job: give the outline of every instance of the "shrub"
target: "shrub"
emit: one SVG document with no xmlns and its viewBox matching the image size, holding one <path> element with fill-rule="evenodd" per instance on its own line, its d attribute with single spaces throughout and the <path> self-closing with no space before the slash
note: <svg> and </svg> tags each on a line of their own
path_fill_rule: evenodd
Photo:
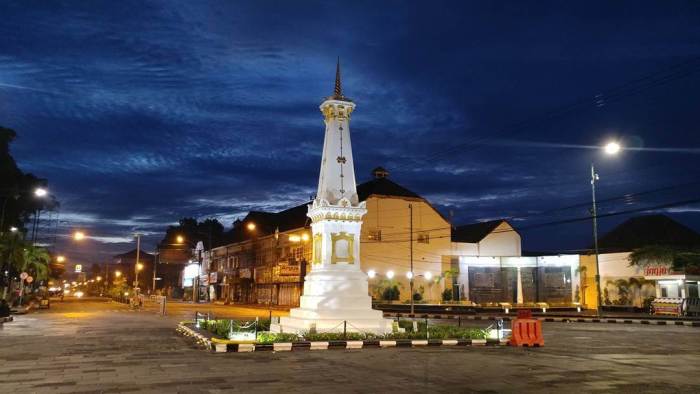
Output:
<svg viewBox="0 0 700 394">
<path fill-rule="evenodd" d="M 416 291 L 413 295 L 413 300 L 417 302 L 422 300 L 423 297 L 421 293 L 417 292 Z"/>
<path fill-rule="evenodd" d="M 383 299 L 388 301 L 392 301 L 397 300 L 400 298 L 400 291 L 397 285 L 393 285 L 393 286 L 386 287 L 383 291 L 382 296 Z"/>
<path fill-rule="evenodd" d="M 312 341 L 324 341 L 347 340 L 362 340 L 366 339 L 367 335 L 363 333 L 353 332 L 349 332 L 345 334 L 341 332 L 314 333 L 313 333 L 306 332 L 301 335 L 305 340 Z"/>
<path fill-rule="evenodd" d="M 442 299 L 444 302 L 448 302 L 452 300 L 453 296 L 453 293 L 451 288 L 446 288 L 442 293 Z"/>
<path fill-rule="evenodd" d="M 263 332 L 258 332 L 257 337 L 257 343 L 262 344 L 283 343 L 294 342 L 299 341 L 299 337 L 297 334 L 289 333 L 273 333 L 265 331 Z"/>
</svg>

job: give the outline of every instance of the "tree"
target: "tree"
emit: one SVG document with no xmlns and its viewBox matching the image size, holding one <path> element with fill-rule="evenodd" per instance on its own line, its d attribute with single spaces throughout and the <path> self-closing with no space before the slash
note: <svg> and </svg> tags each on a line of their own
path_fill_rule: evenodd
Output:
<svg viewBox="0 0 700 394">
<path fill-rule="evenodd" d="M 43 248 L 30 245 L 24 245 L 24 255 L 22 264 L 20 269 L 17 269 L 22 272 L 27 272 L 34 277 L 36 281 L 48 280 L 50 256 L 48 252 Z"/>
<path fill-rule="evenodd" d="M 11 285 L 11 278 L 15 276 L 17 271 L 16 268 L 22 266 L 24 258 L 23 247 L 23 242 L 19 233 L 11 233 L 0 234 L 0 260 L 2 263 L 0 269 L 0 286 L 2 286 L 3 290 L 1 295 L 3 299 L 6 298 L 7 292 Z M 4 275 L 6 271 L 8 275 Z"/>
<path fill-rule="evenodd" d="M 628 259 L 631 265 L 644 266 L 661 264 L 670 265 L 674 271 L 681 271 L 690 274 L 700 274 L 700 248 L 696 247 L 687 247 L 660 245 L 651 245 L 636 249 L 629 255 Z"/>
<path fill-rule="evenodd" d="M 10 152 L 10 144 L 16 137 L 16 131 L 0 126 L 0 234 L 12 225 L 22 230 L 26 229 L 24 225 L 37 210 L 47 210 L 55 209 L 59 204 L 51 194 L 47 198 L 37 199 L 34 195 L 34 190 L 38 187 L 47 187 L 48 182 L 29 173 L 25 173 L 20 170 Z"/>
<path fill-rule="evenodd" d="M 194 245 L 198 242 L 203 242 L 205 249 L 221 246 L 225 240 L 225 235 L 224 226 L 216 219 L 209 218 L 200 222 L 194 218 L 188 217 L 180 219 L 177 226 L 169 226 L 166 231 L 166 235 L 161 242 L 161 245 L 168 245 L 177 244 L 177 236 L 182 236 L 186 239 L 188 244 Z"/>
</svg>

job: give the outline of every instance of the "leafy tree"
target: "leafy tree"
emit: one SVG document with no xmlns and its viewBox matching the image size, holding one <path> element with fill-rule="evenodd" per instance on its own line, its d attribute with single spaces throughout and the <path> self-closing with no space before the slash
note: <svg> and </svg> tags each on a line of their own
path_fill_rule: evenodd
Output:
<svg viewBox="0 0 700 394">
<path fill-rule="evenodd" d="M 27 272 L 34 277 L 35 281 L 48 280 L 50 256 L 48 252 L 43 248 L 30 245 L 25 245 L 24 248 L 23 259 L 21 267 L 18 267 L 18 271 Z"/>
<path fill-rule="evenodd" d="M 47 181 L 29 173 L 25 173 L 20 170 L 10 152 L 10 144 L 16 137 L 16 131 L 0 126 L 0 233 L 5 232 L 11 225 L 24 230 L 24 225 L 38 209 L 47 210 L 55 209 L 59 204 L 51 194 L 48 198 L 36 199 L 33 193 L 37 187 L 47 187 Z"/>
<path fill-rule="evenodd" d="M 685 247 L 661 245 L 651 245 L 634 250 L 628 257 L 630 265 L 635 265 L 642 266 L 664 264 L 670 265 L 673 270 L 685 272 L 689 274 L 700 274 L 700 247 Z"/>
<path fill-rule="evenodd" d="M 225 235 L 224 226 L 216 219 L 209 218 L 200 222 L 194 218 L 189 217 L 187 218 L 181 218 L 177 226 L 169 226 L 166 231 L 166 235 L 161 242 L 162 246 L 170 246 L 177 243 L 177 237 L 182 236 L 186 239 L 188 245 L 194 245 L 198 242 L 203 242 L 205 249 L 221 246 L 225 241 Z"/>
</svg>

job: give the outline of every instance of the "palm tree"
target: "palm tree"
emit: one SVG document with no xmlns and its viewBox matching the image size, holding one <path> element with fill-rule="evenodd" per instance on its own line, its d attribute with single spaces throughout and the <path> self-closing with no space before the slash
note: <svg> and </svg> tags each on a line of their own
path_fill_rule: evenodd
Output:
<svg viewBox="0 0 700 394">
<path fill-rule="evenodd" d="M 23 263 L 20 270 L 27 273 L 33 274 L 35 280 L 39 281 L 48 279 L 50 256 L 46 249 L 29 245 L 24 248 L 24 254 Z"/>
<path fill-rule="evenodd" d="M 19 265 L 14 267 L 20 272 L 26 272 L 31 275 L 37 282 L 48 279 L 50 256 L 48 252 L 43 248 L 38 247 L 31 245 L 25 245 L 23 249 L 23 257 Z M 20 283 L 20 302 L 21 304 L 24 292 L 24 279 Z"/>
<path fill-rule="evenodd" d="M 8 289 L 12 287 L 11 279 L 17 268 L 23 265 L 24 256 L 23 249 L 23 242 L 17 233 L 6 233 L 0 236 L 0 267 L 3 280 L 2 283 L 3 290 L 1 298 L 6 299 Z M 3 274 L 8 271 L 8 275 Z"/>
</svg>

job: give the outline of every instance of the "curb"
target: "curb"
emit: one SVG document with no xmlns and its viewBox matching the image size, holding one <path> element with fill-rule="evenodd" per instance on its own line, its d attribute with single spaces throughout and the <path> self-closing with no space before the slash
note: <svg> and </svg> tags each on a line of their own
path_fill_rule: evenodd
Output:
<svg viewBox="0 0 700 394">
<path fill-rule="evenodd" d="M 193 339 L 206 350 L 216 353 L 235 352 L 241 353 L 246 352 L 272 351 L 279 352 L 290 351 L 350 349 L 376 348 L 380 349 L 396 347 L 411 348 L 428 347 L 441 347 L 494 346 L 498 347 L 508 345 L 508 340 L 472 339 L 464 339 L 428 340 L 424 339 L 372 340 L 307 341 L 266 344 L 238 344 L 215 342 L 183 324 L 179 324 L 175 330 L 179 334 Z"/>
<path fill-rule="evenodd" d="M 667 320 L 645 319 L 617 319 L 595 318 L 574 318 L 568 317 L 558 318 L 554 317 L 550 318 L 536 317 L 533 318 L 547 322 L 581 323 L 637 324 L 648 325 L 672 325 L 679 326 L 700 327 L 700 321 Z M 428 314 L 407 314 L 388 312 L 384 312 L 384 317 L 397 317 L 418 318 L 441 319 L 456 320 L 461 318 L 463 320 L 490 320 L 494 321 L 498 319 L 505 321 L 509 321 L 514 320 L 514 317 L 504 316 L 476 316 L 468 315 L 464 316 L 452 315 Z"/>
</svg>

